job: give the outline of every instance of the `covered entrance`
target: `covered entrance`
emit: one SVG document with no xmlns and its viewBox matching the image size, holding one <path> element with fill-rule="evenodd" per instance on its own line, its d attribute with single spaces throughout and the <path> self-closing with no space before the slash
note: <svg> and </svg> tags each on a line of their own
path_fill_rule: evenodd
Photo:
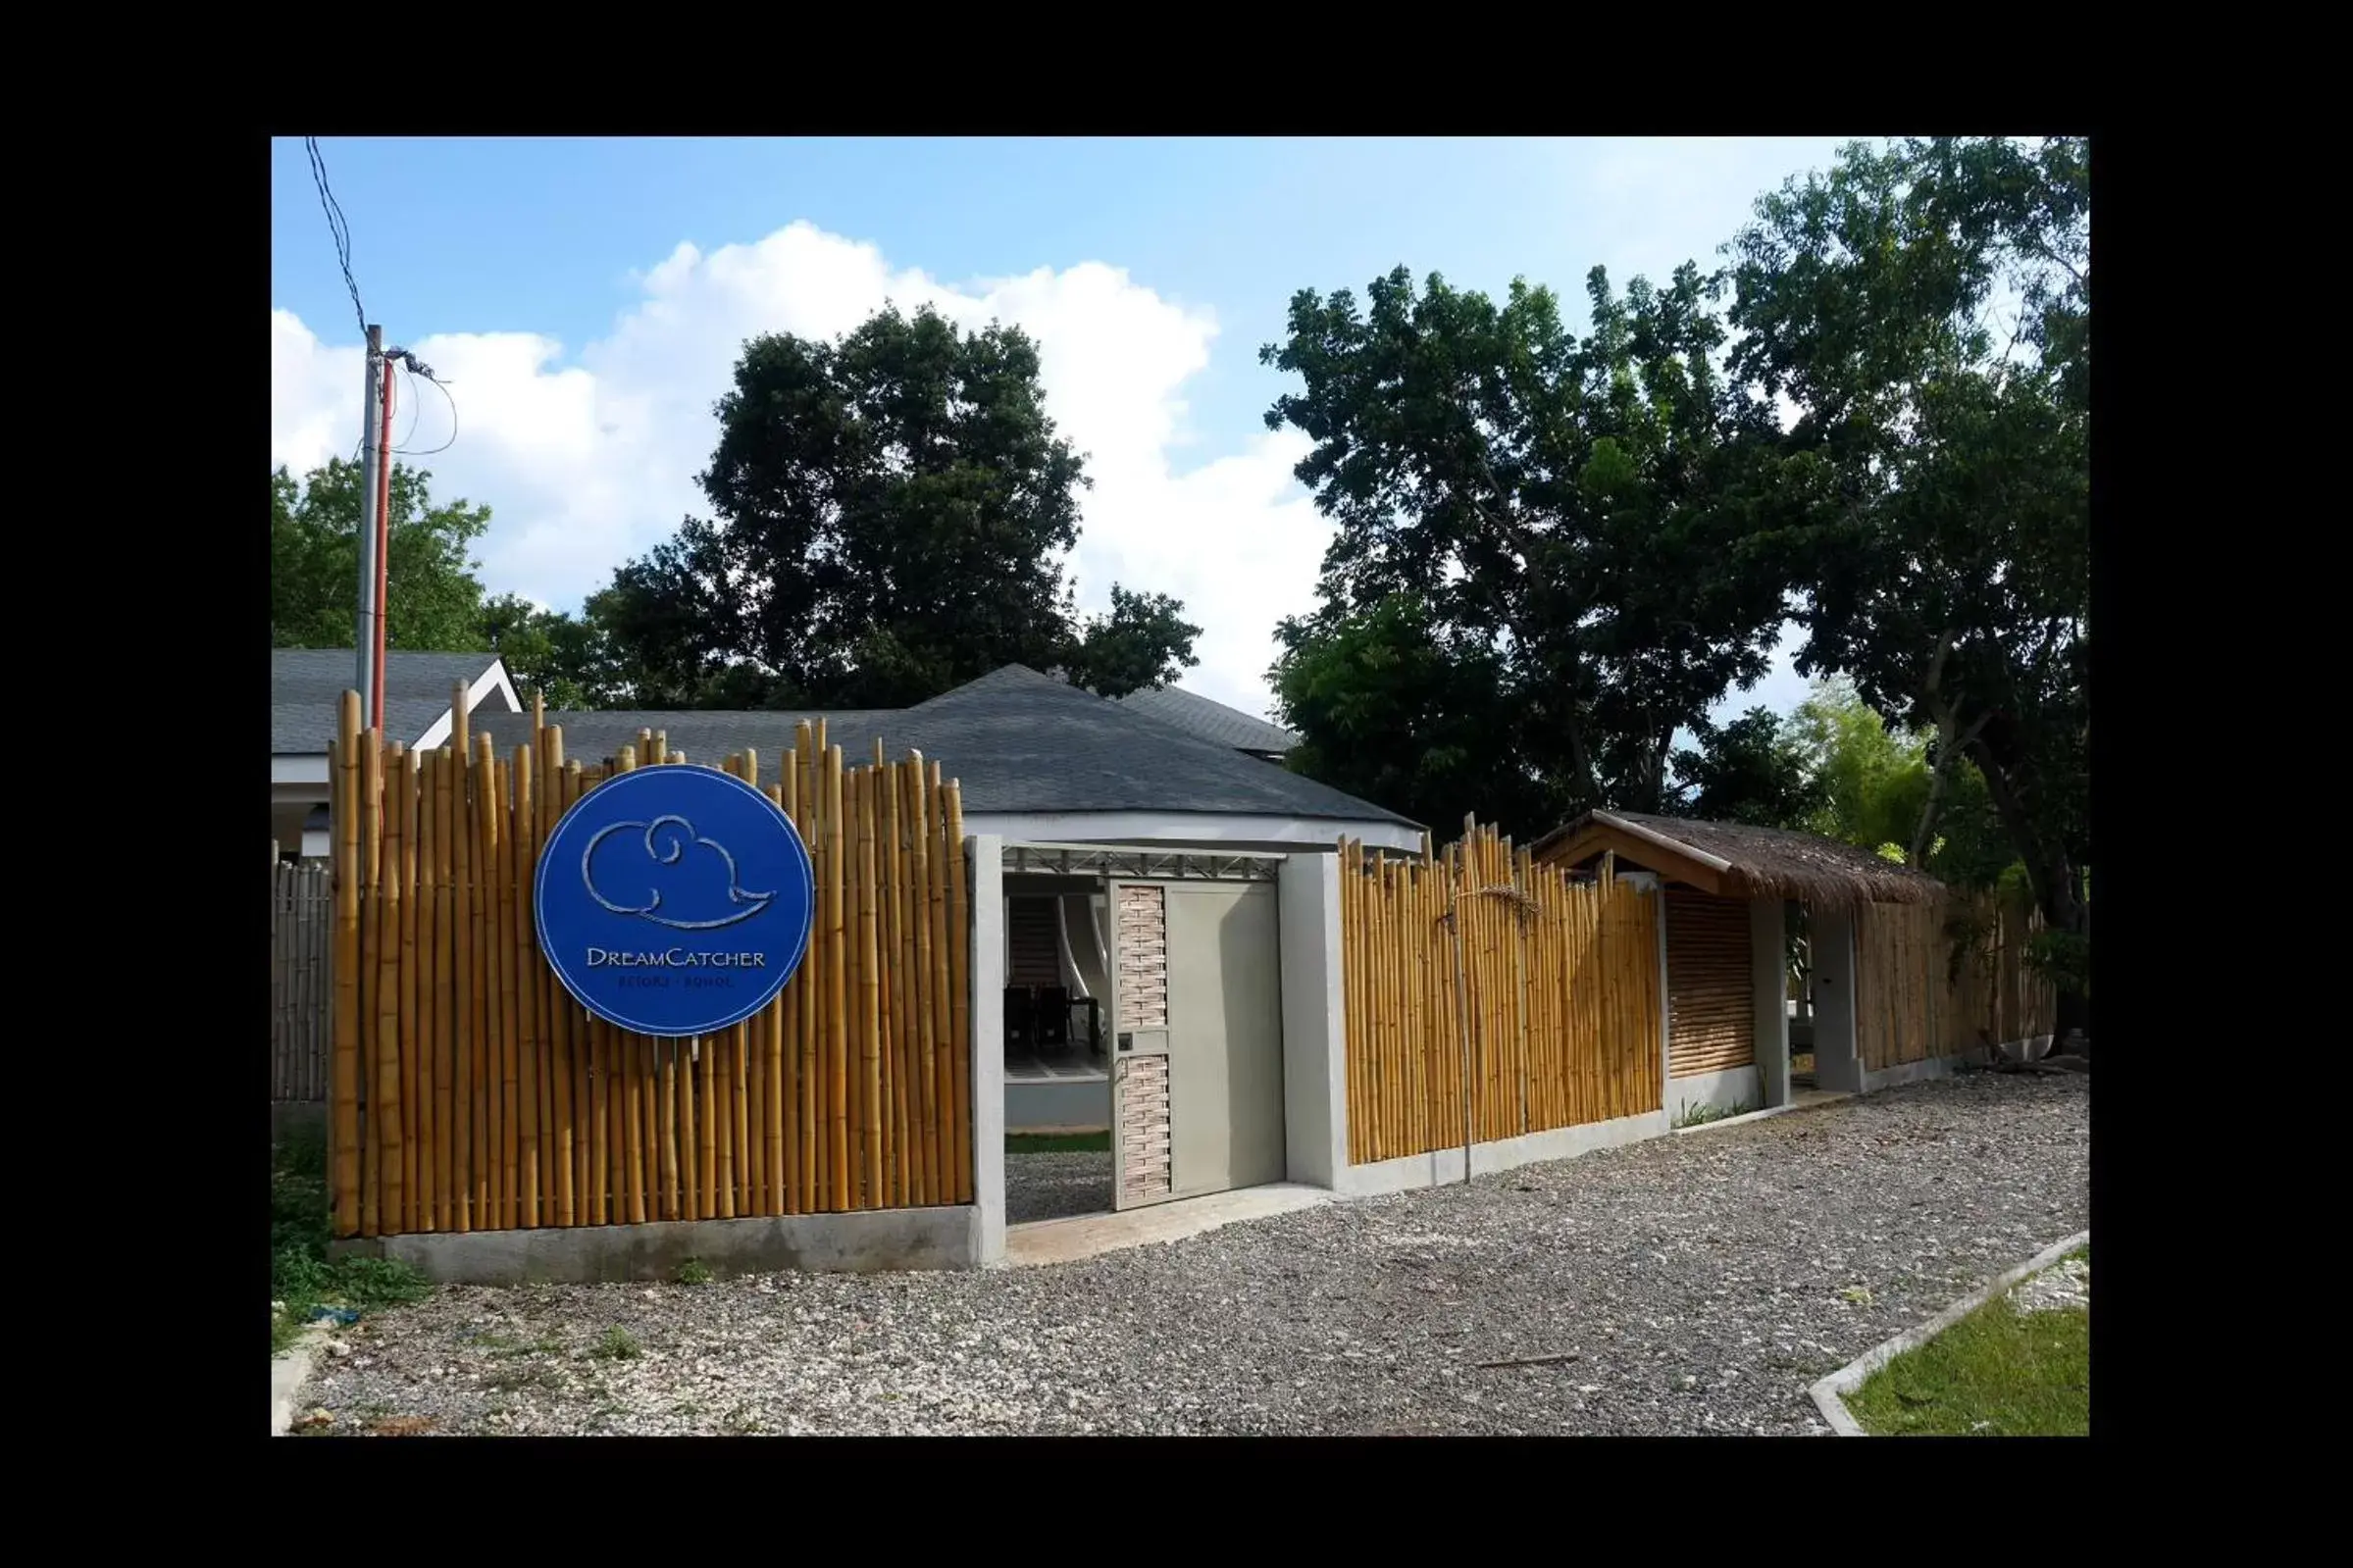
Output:
<svg viewBox="0 0 2353 1568">
<path fill-rule="evenodd" d="M 1005 887 L 1033 897 L 1051 888 L 1069 910 L 1100 909 L 1100 927 L 1060 947 L 1095 995 L 1101 1020 L 1104 1137 L 1100 1206 L 1122 1210 L 1284 1181 L 1286 1159 L 1278 877 L 1287 857 L 1278 854 L 1007 843 L 1002 852 Z M 1085 1145 L 1039 1137 L 1025 1140 L 1052 1159 L 1024 1156 L 1007 1168 L 1009 1185 L 1036 1176 L 1065 1184 L 1070 1194 L 1028 1201 L 1008 1188 L 1009 1213 L 1025 1218 L 1084 1212 L 1068 1199 L 1084 1190 Z M 1027 1054 L 1008 1016 L 1007 1132 L 1022 1138 L 1012 1101 L 1039 1091 L 1012 1071 Z M 1096 972 L 1089 948 L 1099 934 L 1101 969 Z M 1084 1043 L 1073 1039 L 1071 1057 L 1086 1061 Z"/>
</svg>

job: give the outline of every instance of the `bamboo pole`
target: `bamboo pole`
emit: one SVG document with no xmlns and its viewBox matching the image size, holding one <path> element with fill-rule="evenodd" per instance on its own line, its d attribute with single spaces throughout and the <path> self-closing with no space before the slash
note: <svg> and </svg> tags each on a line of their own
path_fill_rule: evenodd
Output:
<svg viewBox="0 0 2353 1568">
<path fill-rule="evenodd" d="M 622 1033 L 618 1038 L 623 1062 L 619 1094 L 625 1129 L 623 1183 L 626 1189 L 626 1223 L 642 1224 L 647 1220 L 643 1158 L 646 1128 L 641 1087 L 644 1064 L 643 1041 L 633 1033 Z"/>
<path fill-rule="evenodd" d="M 341 697 L 337 736 L 331 755 L 331 779 L 336 781 L 336 799 L 331 804 L 335 910 L 332 985 L 334 996 L 332 1094 L 332 1228 L 337 1236 L 349 1237 L 359 1232 L 359 1135 L 358 1090 L 360 1030 L 358 853 L 359 826 L 354 805 L 358 792 L 358 692 L 346 691 Z"/>
<path fill-rule="evenodd" d="M 543 949 L 537 949 L 534 968 L 544 995 L 553 1059 L 553 1166 L 555 1185 L 555 1224 L 568 1227 L 578 1223 L 579 1187 L 577 1119 L 581 1098 L 581 1067 L 575 1003 L 546 961 Z M 543 731 L 545 798 L 538 847 L 541 855 L 573 799 L 575 769 L 566 762 L 562 727 L 552 725 Z M 533 926 L 537 949 L 537 868 L 530 883 L 534 905 Z"/>
<path fill-rule="evenodd" d="M 837 745 L 824 753 L 825 842 L 824 884 L 826 1076 L 829 1176 L 828 1210 L 840 1211 L 851 1208 L 852 1150 L 848 1118 L 848 1056 L 846 986 L 846 936 L 844 902 L 844 844 L 842 754 Z"/>
<path fill-rule="evenodd" d="M 858 836 L 860 998 L 858 1023 L 865 1089 L 863 1111 L 865 1207 L 884 1207 L 890 1200 L 884 1189 L 884 1105 L 879 925 L 877 917 L 875 817 L 872 802 L 877 772 L 862 772 Z"/>
<path fill-rule="evenodd" d="M 881 957 L 886 973 L 883 998 L 885 1049 L 891 1077 L 890 1138 L 892 1153 L 891 1200 L 901 1207 L 919 1201 L 910 1138 L 909 1094 L 912 1072 L 906 1000 L 908 966 L 901 956 L 904 945 L 904 862 L 898 771 L 885 760 L 879 735 L 876 746 L 879 775 L 880 862 L 883 895 L 880 923 Z"/>
<path fill-rule="evenodd" d="M 659 1098 L 656 1124 L 660 1130 L 660 1215 L 665 1220 L 684 1219 L 678 1114 L 678 1056 L 681 1048 L 677 1041 L 656 1039 L 651 1045 L 659 1065 Z"/>
<path fill-rule="evenodd" d="M 974 1175 L 971 1038 L 969 1021 L 969 952 L 967 880 L 959 781 L 949 781 L 944 787 L 948 861 L 947 919 L 947 959 L 943 979 L 947 987 L 951 1036 L 957 1171 L 956 1191 L 958 1203 L 972 1203 Z M 937 782 L 939 764 L 934 762 L 934 778 Z"/>
<path fill-rule="evenodd" d="M 946 1023 L 935 1014 L 935 994 L 928 979 L 937 953 L 929 912 L 936 879 L 932 802 L 927 792 L 922 754 L 912 751 L 905 776 L 913 848 L 910 919 L 914 927 L 915 962 L 912 971 L 921 1070 L 922 1130 L 920 1136 L 929 1201 L 942 1202 L 953 1191 L 952 1157 L 942 1141 L 946 1107 L 953 1096 L 945 1092 L 946 1066 L 941 1038 Z"/>
<path fill-rule="evenodd" d="M 532 745 L 519 744 L 510 767 L 514 807 L 502 899 L 506 901 L 508 950 L 514 972 L 516 1083 L 520 1138 L 517 1157 L 520 1183 L 517 1225 L 535 1229 L 544 1223 L 539 1104 L 544 1051 L 537 1019 L 537 962 L 531 933 L 529 885 L 537 857 L 535 803 L 537 769 Z"/>
<path fill-rule="evenodd" d="M 694 1087 L 681 1086 L 686 1090 L 695 1160 L 694 1202 L 689 1214 L 695 1218 L 715 1218 L 722 1213 L 718 1194 L 721 1179 L 720 1130 L 732 1121 L 721 1102 L 724 1089 L 720 1072 L 721 1036 L 702 1037 L 694 1052 Z"/>
<path fill-rule="evenodd" d="M 446 748 L 427 754 L 432 884 L 430 898 L 419 913 L 425 931 L 426 967 L 420 977 L 420 1003 L 429 1018 L 427 1043 L 432 1085 L 433 1229 L 451 1230 L 455 1224 L 454 1087 L 451 1053 L 454 1035 L 450 998 L 454 983 L 451 961 L 453 927 L 452 921 L 451 763 Z"/>
<path fill-rule="evenodd" d="M 795 1015 L 792 985 L 767 1009 L 767 1100 L 765 1114 L 768 1178 L 765 1213 L 775 1216 L 792 1212 L 790 1193 L 797 1156 L 797 1128 L 793 1116 L 794 1100 L 791 1083 L 791 1033 Z M 789 820 L 794 815 L 795 775 L 787 752 L 780 768 L 780 784 L 772 789 L 772 798 Z"/>
<path fill-rule="evenodd" d="M 792 1214 L 816 1211 L 818 1145 L 814 1081 L 816 973 L 820 965 L 817 928 L 822 914 L 812 889 L 811 944 L 792 985 L 793 1036 L 793 1072 L 794 1100 L 793 1110 L 793 1179 Z M 795 784 L 795 826 L 814 863 L 819 848 L 814 829 L 815 804 L 814 744 L 812 728 L 806 720 L 796 723 L 793 774 Z"/>
<path fill-rule="evenodd" d="M 440 1178 L 439 1054 L 440 1022 L 445 1013 L 437 934 L 440 876 L 436 861 L 440 839 L 435 793 L 441 761 L 437 750 L 418 753 L 415 854 L 416 887 L 412 904 L 416 926 L 414 1015 L 416 1027 L 413 1038 L 418 1060 L 418 1109 L 415 1121 L 419 1146 L 418 1176 L 413 1189 L 418 1195 L 420 1231 L 443 1230 L 445 1183 Z"/>
<path fill-rule="evenodd" d="M 483 1178 L 486 1206 L 480 1228 L 504 1230 L 512 1227 L 512 1172 L 509 1163 L 510 1139 L 506 1124 L 507 1090 L 504 1017 L 501 1005 L 500 888 L 503 883 L 501 856 L 504 825 L 499 801 L 500 772 L 488 734 L 477 734 L 474 772 L 478 841 L 479 919 L 481 932 L 481 963 L 477 995 L 482 1017 L 483 1079 L 486 1092 L 480 1110 L 486 1164 Z"/>
<path fill-rule="evenodd" d="M 417 883 L 419 757 L 415 752 L 398 752 L 395 783 L 397 809 L 394 830 L 398 842 L 397 866 L 391 868 L 398 901 L 395 1017 L 396 1067 L 400 1105 L 400 1222 L 403 1233 L 412 1234 L 424 1229 L 420 1205 L 424 1189 L 419 1180 L 421 1057 L 418 1036 L 418 935 Z"/>
<path fill-rule="evenodd" d="M 384 889 L 382 872 L 382 781 L 383 759 L 381 734 L 372 728 L 361 736 L 361 862 L 364 868 L 361 907 L 360 982 L 362 988 L 361 1017 L 367 1093 L 363 1129 L 361 1190 L 361 1234 L 369 1238 L 382 1234 L 384 1134 L 387 1119 L 384 1051 L 385 1027 L 382 1005 L 386 975 L 384 964 Z"/>
</svg>

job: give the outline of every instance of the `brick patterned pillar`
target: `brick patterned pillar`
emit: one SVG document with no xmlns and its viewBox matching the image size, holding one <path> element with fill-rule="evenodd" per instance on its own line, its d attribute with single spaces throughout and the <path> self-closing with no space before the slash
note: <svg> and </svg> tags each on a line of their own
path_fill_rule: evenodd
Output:
<svg viewBox="0 0 2353 1568">
<path fill-rule="evenodd" d="M 1168 1195 L 1172 1189 L 1168 1062 L 1164 1054 L 1117 1054 L 1114 1083 L 1120 1162 L 1117 1178 L 1123 1200 Z M 1167 1027 L 1167 967 L 1164 888 L 1152 885 L 1125 885 L 1117 893 L 1117 1031 L 1163 1030 Z"/>
<path fill-rule="evenodd" d="M 1118 1175 L 1122 1195 L 1130 1199 L 1165 1195 L 1171 1190 L 1169 1093 L 1168 1065 L 1165 1055 L 1122 1057 L 1119 1063 L 1120 1168 Z"/>
<path fill-rule="evenodd" d="M 1117 950 L 1119 971 L 1117 1030 L 1163 1029 L 1167 1024 L 1167 972 L 1164 889 L 1151 885 L 1126 885 L 1119 889 Z"/>
</svg>

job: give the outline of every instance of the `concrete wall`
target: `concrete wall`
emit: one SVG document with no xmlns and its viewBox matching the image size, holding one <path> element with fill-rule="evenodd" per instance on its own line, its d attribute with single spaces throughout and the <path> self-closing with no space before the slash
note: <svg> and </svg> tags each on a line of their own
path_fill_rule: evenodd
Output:
<svg viewBox="0 0 2353 1568">
<path fill-rule="evenodd" d="M 726 1220 L 659 1222 L 632 1225 L 403 1236 L 336 1243 L 335 1253 L 381 1256 L 408 1263 L 437 1282 L 454 1284 L 610 1283 L 669 1279 L 691 1258 L 721 1275 L 787 1270 L 841 1272 L 965 1269 L 988 1261 L 979 1209 L 953 1206 Z M 1000 1206 L 996 1255 L 1002 1252 Z"/>
<path fill-rule="evenodd" d="M 1984 1067 L 1989 1063 L 1982 1049 L 1958 1055 L 1931 1058 L 1873 1071 L 1865 1071 L 1861 1076 L 1861 1089 L 1869 1092 L 1930 1079 L 1946 1077 L 1966 1067 Z M 2054 1043 L 2054 1036 L 2048 1034 L 2003 1043 L 2001 1048 L 2005 1056 L 2015 1061 L 2033 1061 L 2049 1053 Z"/>
<path fill-rule="evenodd" d="M 1662 1136 L 1671 1131 L 1665 1112 L 1651 1112 L 1601 1123 L 1555 1130 L 1471 1146 L 1470 1172 L 1473 1177 L 1495 1174 L 1526 1164 L 1569 1158 L 1603 1148 L 1614 1147 Z M 1344 1166 L 1333 1189 L 1345 1196 L 1370 1196 L 1460 1183 L 1464 1180 L 1464 1151 L 1458 1147 L 1357 1166 Z"/>
<path fill-rule="evenodd" d="M 1278 940 L 1281 952 L 1286 1164 L 1288 1181 L 1337 1189 L 1348 1170 L 1347 1139 L 1345 1019 L 1342 994 L 1339 864 L 1335 854 L 1294 854 L 1284 861 L 1278 879 Z"/>
<path fill-rule="evenodd" d="M 985 1267 L 1003 1259 L 1005 1227 L 1004 1141 L 1006 1107 L 1003 1064 L 1004 911 L 1001 838 L 992 834 L 967 836 L 968 881 L 973 906 L 969 954 L 974 1172 L 973 1241 L 969 1263 Z"/>
<path fill-rule="evenodd" d="M 1750 903 L 1753 975 L 1755 1059 L 1762 1108 L 1787 1104 L 1791 1098 L 1787 986 L 1785 909 L 1781 899 L 1757 899 Z"/>
<path fill-rule="evenodd" d="M 1692 1075 L 1669 1080 L 1663 1103 L 1670 1126 L 1691 1110 L 1704 1109 L 1752 1111 L 1765 1108 L 1760 1071 L 1755 1065 L 1713 1073 Z"/>
</svg>

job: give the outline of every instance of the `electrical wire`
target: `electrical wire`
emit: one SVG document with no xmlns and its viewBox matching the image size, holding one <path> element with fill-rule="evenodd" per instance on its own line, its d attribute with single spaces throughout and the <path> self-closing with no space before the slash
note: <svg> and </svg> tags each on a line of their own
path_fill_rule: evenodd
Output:
<svg viewBox="0 0 2353 1568">
<path fill-rule="evenodd" d="M 419 452 L 401 446 L 393 449 L 401 455 L 431 456 L 449 449 L 455 443 L 458 433 L 458 412 L 456 403 L 445 382 L 435 375 L 431 367 L 418 360 L 414 353 L 399 350 L 398 358 L 414 379 L 421 379 L 435 386 L 447 402 L 451 416 L 452 426 L 450 436 L 438 446 Z"/>
<path fill-rule="evenodd" d="M 355 315 L 363 341 L 367 332 L 367 316 L 351 266 L 351 241 L 348 224 L 331 188 L 317 138 L 305 136 L 304 141 L 316 186 L 327 218 L 342 277 L 354 307 Z"/>
<path fill-rule="evenodd" d="M 405 454 L 409 449 L 408 443 L 414 438 L 421 402 L 414 392 L 414 383 L 417 379 L 413 372 L 408 371 L 405 361 L 396 361 L 396 367 L 409 381 L 409 404 L 410 412 L 407 427 L 398 443 L 391 448 L 392 454 Z"/>
</svg>

